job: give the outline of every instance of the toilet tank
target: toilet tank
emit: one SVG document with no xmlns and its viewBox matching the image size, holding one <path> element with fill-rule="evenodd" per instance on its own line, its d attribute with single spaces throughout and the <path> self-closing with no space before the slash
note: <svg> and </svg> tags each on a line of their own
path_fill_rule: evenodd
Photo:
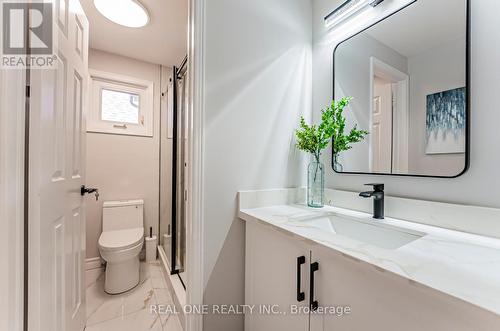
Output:
<svg viewBox="0 0 500 331">
<path fill-rule="evenodd" d="M 108 201 L 103 203 L 103 231 L 112 231 L 136 228 L 143 228 L 144 200 L 125 200 L 123 201 Z"/>
</svg>

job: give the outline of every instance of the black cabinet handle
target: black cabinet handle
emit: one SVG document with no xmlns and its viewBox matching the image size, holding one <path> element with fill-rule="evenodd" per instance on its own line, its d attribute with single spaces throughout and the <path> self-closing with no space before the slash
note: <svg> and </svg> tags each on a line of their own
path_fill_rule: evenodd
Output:
<svg viewBox="0 0 500 331">
<path fill-rule="evenodd" d="M 314 273 L 319 270 L 319 264 L 320 263 L 317 262 L 310 264 L 310 310 L 315 312 L 318 308 L 318 301 L 314 300 L 314 296 L 315 278 Z"/>
<path fill-rule="evenodd" d="M 297 258 L 297 278 L 296 276 L 297 282 L 297 301 L 300 302 L 304 301 L 305 299 L 305 293 L 301 291 L 301 265 L 304 264 L 305 264 L 306 260 L 305 261 L 305 256 L 301 256 Z"/>
</svg>

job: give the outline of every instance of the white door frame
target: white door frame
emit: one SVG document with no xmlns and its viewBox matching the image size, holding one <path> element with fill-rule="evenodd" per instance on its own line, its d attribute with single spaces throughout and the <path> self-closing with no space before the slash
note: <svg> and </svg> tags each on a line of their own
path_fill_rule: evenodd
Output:
<svg viewBox="0 0 500 331">
<path fill-rule="evenodd" d="M 393 173 L 408 174 L 408 159 L 409 137 L 409 107 L 410 79 L 409 75 L 378 59 L 372 56 L 370 59 L 370 75 L 369 79 L 370 85 L 370 127 L 372 126 L 373 102 L 373 95 L 374 77 L 375 75 L 388 80 L 394 82 L 393 96 L 396 101 L 396 108 L 393 112 L 393 128 L 397 128 L 393 132 L 393 150 L 392 161 Z M 369 154 L 369 169 L 372 170 L 372 150 L 370 147 Z"/>
<path fill-rule="evenodd" d="M 0 233 L 0 262 L 3 266 L 4 271 L 0 273 L 0 330 L 6 330 L 19 331 L 23 330 L 24 303 L 24 200 L 25 138 L 26 70 L 0 70 L 0 219 L 2 226 Z"/>
<path fill-rule="evenodd" d="M 205 10 L 205 0 L 189 0 L 188 37 L 188 90 L 190 103 L 188 109 L 188 115 L 191 125 L 189 129 L 188 148 L 187 154 L 190 161 L 188 165 L 187 210 L 187 217 L 186 228 L 187 233 L 186 244 L 186 263 L 188 287 L 186 291 L 186 305 L 203 305 L 204 279 L 203 272 L 204 268 L 203 255 L 203 148 L 204 89 L 204 32 Z M 186 331 L 202 331 L 203 325 L 203 316 L 196 314 L 186 314 Z"/>
</svg>

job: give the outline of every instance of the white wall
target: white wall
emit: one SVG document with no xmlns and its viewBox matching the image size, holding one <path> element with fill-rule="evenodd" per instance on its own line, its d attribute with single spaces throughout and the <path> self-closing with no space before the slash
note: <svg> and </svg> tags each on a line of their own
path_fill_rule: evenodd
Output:
<svg viewBox="0 0 500 331">
<path fill-rule="evenodd" d="M 447 176 L 457 175 L 463 171 L 465 163 L 465 154 L 440 154 L 426 155 L 426 96 L 435 93 L 466 86 L 466 62 L 464 52 L 466 46 L 465 37 L 448 41 L 438 47 L 430 49 L 408 59 L 408 64 L 410 76 L 410 121 L 409 144 L 409 172 L 413 174 L 429 174 Z"/>
<path fill-rule="evenodd" d="M 89 54 L 89 65 L 90 69 L 114 73 L 154 82 L 154 137 L 145 137 L 92 133 L 87 133 L 87 162 L 86 183 L 88 187 L 99 187 L 100 197 L 99 202 L 95 202 L 94 197 L 89 195 L 86 199 L 87 211 L 87 258 L 98 257 L 99 253 L 97 243 L 102 230 L 102 202 L 111 200 L 132 199 L 144 199 L 145 203 L 145 232 L 149 234 L 149 227 L 153 227 L 153 233 L 158 235 L 159 213 L 159 160 L 160 98 L 160 66 L 92 49 Z"/>
<path fill-rule="evenodd" d="M 293 131 L 298 126 L 300 114 L 311 114 L 311 4 L 309 0 L 207 0 L 205 4 L 205 96 L 203 168 L 204 178 L 203 203 L 204 207 L 203 242 L 205 291 L 204 304 L 244 304 L 244 223 L 236 218 L 237 205 L 237 190 L 289 187 L 304 185 L 305 167 L 304 156 L 294 148 Z M 208 315 L 204 317 L 204 331 L 234 331 L 243 330 L 243 316 Z"/>
<path fill-rule="evenodd" d="M 386 190 L 389 195 L 484 206 L 500 207 L 500 191 L 492 189 L 500 184 L 498 173 L 500 158 L 496 142 L 500 140 L 500 131 L 497 126 L 500 121 L 500 112 L 497 111 L 498 81 L 500 74 L 500 24 L 497 14 L 500 10 L 500 2 L 493 0 L 471 1 L 471 96 L 471 166 L 466 174 L 456 179 L 442 179 L 383 176 L 351 175 L 337 175 L 328 167 L 326 175 L 327 187 L 357 191 L 364 189 L 362 184 L 377 181 L 386 183 Z M 375 9 L 355 18 L 349 27 L 343 25 L 333 32 L 328 32 L 324 27 L 323 18 L 337 6 L 341 4 L 343 0 L 313 0 L 314 39 L 313 52 L 313 108 L 316 112 L 330 102 L 332 97 L 332 52 L 337 42 L 344 39 L 346 35 L 374 21 L 408 1 L 404 0 L 387 1 Z M 330 164 L 330 150 L 324 157 L 325 164 Z"/>
</svg>

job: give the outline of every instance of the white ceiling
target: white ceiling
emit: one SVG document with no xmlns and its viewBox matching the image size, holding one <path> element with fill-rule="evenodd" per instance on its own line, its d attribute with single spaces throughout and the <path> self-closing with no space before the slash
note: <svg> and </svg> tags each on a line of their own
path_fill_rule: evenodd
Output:
<svg viewBox="0 0 500 331">
<path fill-rule="evenodd" d="M 418 54 L 424 51 L 438 46 L 444 42 L 465 36 L 466 30 L 466 0 L 419 0 L 402 11 L 366 31 L 369 35 L 403 55 L 409 58 Z"/>
<path fill-rule="evenodd" d="M 186 54 L 187 44 L 187 0 L 138 0 L 149 11 L 150 21 L 144 28 L 130 28 L 121 26 L 108 20 L 99 13 L 95 7 L 92 0 L 80 0 L 90 23 L 90 47 L 101 50 L 149 62 L 168 66 L 179 65 Z"/>
</svg>

